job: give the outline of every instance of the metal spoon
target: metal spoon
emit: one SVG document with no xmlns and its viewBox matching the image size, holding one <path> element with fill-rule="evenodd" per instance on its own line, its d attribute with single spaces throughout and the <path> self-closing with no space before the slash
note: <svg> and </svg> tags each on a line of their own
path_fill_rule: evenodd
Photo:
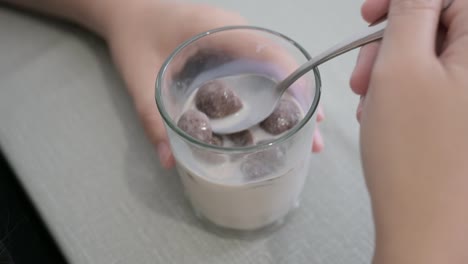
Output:
<svg viewBox="0 0 468 264">
<path fill-rule="evenodd" d="M 281 97 L 288 88 L 303 75 L 319 65 L 342 54 L 364 45 L 378 40 L 382 38 L 387 24 L 385 17 L 365 30 L 350 37 L 314 57 L 309 61 L 301 66 L 282 81 L 278 83 L 271 79 L 263 75 L 253 74 L 249 74 L 225 77 L 217 79 L 227 83 L 230 87 L 234 87 L 235 92 L 244 103 L 244 107 L 237 113 L 223 118 L 211 120 L 212 129 L 215 133 L 224 134 L 228 134 L 238 132 L 249 128 L 259 123 L 269 116 L 274 110 Z M 444 2 L 444 10 L 448 8 L 453 1 L 449 0 Z"/>
</svg>

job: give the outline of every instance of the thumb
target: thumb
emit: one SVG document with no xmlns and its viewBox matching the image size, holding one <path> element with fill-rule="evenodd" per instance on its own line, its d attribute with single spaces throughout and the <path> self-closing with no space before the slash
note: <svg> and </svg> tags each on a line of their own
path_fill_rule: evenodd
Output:
<svg viewBox="0 0 468 264">
<path fill-rule="evenodd" d="M 403 56 L 416 59 L 421 58 L 426 58 L 431 55 L 435 56 L 435 42 L 443 0 L 390 0 L 388 19 L 388 25 L 386 29 L 382 47 L 382 52 L 383 56 L 387 55 L 390 58 L 400 58 Z"/>
</svg>

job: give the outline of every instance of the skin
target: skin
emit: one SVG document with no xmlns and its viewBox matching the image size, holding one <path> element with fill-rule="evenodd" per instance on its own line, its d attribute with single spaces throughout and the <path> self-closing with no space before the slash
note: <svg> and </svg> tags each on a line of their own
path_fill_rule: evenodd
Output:
<svg viewBox="0 0 468 264">
<path fill-rule="evenodd" d="M 362 7 L 363 18 L 371 22 L 389 10 L 389 24 L 381 44 L 373 44 L 363 49 L 351 80 L 352 89 L 362 97 L 358 112 L 361 128 L 360 138 L 363 167 L 372 202 L 376 231 L 376 246 L 374 263 L 468 263 L 468 204 L 468 164 L 465 159 L 468 155 L 468 106 L 468 49 L 468 1 L 456 0 L 444 14 L 441 21 L 448 31 L 439 50 L 435 47 L 441 0 L 420 1 L 414 0 L 367 0 Z"/>
<path fill-rule="evenodd" d="M 172 1 L 162 1 L 140 0 L 129 1 L 119 0 L 40 0 L 0 0 L 13 5 L 59 17 L 83 26 L 99 35 L 107 42 L 116 66 L 122 76 L 148 137 L 157 149 L 162 167 L 169 169 L 173 167 L 175 162 L 171 152 L 162 119 L 158 112 L 154 98 L 154 86 L 157 71 L 163 62 L 176 47 L 184 41 L 197 34 L 215 28 L 231 25 L 242 25 L 247 23 L 245 19 L 235 13 L 229 12 L 212 6 Z M 251 35 L 238 37 L 236 43 L 218 43 L 214 46 L 222 46 L 228 50 L 238 45 L 246 45 Z M 314 136 L 313 152 L 320 152 L 323 148 L 323 139 L 317 129 Z M 321 108 L 316 117 L 319 122 L 325 119 Z M 286 57 L 281 55 L 274 59 L 282 61 Z M 264 53 L 274 56 L 279 52 L 270 52 Z"/>
<path fill-rule="evenodd" d="M 363 98 L 357 112 L 361 127 L 360 139 L 363 168 L 372 204 L 376 233 L 374 264 L 397 264 L 468 263 L 468 191 L 468 164 L 465 159 L 468 155 L 468 110 L 468 48 L 468 1 L 456 0 L 443 16 L 442 21 L 446 29 L 446 35 L 442 35 L 440 46 L 436 47 L 436 36 L 441 0 L 366 0 L 362 8 L 362 15 L 366 21 L 371 22 L 389 12 L 389 24 L 382 43 L 373 43 L 362 50 L 350 82 L 353 90 Z M 163 165 L 169 167 L 173 164 L 160 118 L 155 109 L 153 97 L 154 70 L 177 44 L 196 33 L 218 26 L 246 23 L 237 15 L 210 6 L 176 3 L 170 3 L 139 0 L 135 1 L 103 0 L 58 0 L 54 1 L 10 0 L 18 5 L 65 18 L 80 24 L 101 35 L 108 43 L 117 66 L 123 76 L 150 138 L 158 148 Z M 320 150 L 323 146 L 315 133 L 315 150 Z M 160 21 L 165 21 L 166 27 L 157 27 Z M 192 22 L 188 25 L 181 22 L 188 19 Z"/>
</svg>

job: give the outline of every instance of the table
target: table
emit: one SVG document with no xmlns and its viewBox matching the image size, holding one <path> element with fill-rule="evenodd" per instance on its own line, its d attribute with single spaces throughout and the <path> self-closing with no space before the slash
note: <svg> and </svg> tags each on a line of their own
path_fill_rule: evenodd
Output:
<svg viewBox="0 0 468 264">
<path fill-rule="evenodd" d="M 195 218 L 182 194 L 182 187 L 175 171 L 165 171 L 159 166 L 155 152 L 145 136 L 122 83 L 101 40 L 81 29 L 54 21 L 1 7 L 0 15 L 0 145 L 24 186 L 67 258 L 73 263 L 204 263 L 251 264 L 274 263 L 358 264 L 370 262 L 373 246 L 373 229 L 369 201 L 359 161 L 358 126 L 355 120 L 355 110 L 358 100 L 349 89 L 348 80 L 355 62 L 356 52 L 351 52 L 320 67 L 323 83 L 323 104 L 327 118 L 321 127 L 326 141 L 326 151 L 311 158 L 311 171 L 304 190 L 301 207 L 283 228 L 267 236 L 254 239 L 243 239 L 218 236 L 203 229 Z M 287 35 L 298 41 L 313 55 L 364 26 L 359 14 L 360 0 L 330 0 L 326 1 L 298 0 L 293 2 L 261 0 L 257 1 L 211 0 L 206 2 L 239 12 L 256 25 L 271 28 Z"/>
</svg>

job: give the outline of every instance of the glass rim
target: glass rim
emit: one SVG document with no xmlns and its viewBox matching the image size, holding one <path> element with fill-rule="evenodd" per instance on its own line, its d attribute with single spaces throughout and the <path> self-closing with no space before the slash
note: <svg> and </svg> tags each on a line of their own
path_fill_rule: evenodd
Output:
<svg viewBox="0 0 468 264">
<path fill-rule="evenodd" d="M 314 115 L 317 110 L 321 95 L 321 81 L 320 72 L 316 66 L 313 70 L 315 81 L 315 93 L 313 101 L 309 109 L 302 120 L 295 126 L 291 129 L 272 141 L 250 146 L 238 147 L 226 147 L 209 144 L 193 137 L 178 127 L 165 109 L 164 103 L 162 99 L 162 86 L 165 75 L 169 66 L 177 55 L 188 46 L 197 41 L 207 36 L 232 30 L 252 30 L 264 32 L 277 36 L 287 41 L 297 48 L 304 56 L 308 61 L 312 58 L 308 52 L 300 45 L 297 42 L 283 34 L 266 28 L 255 26 L 240 25 L 238 26 L 229 26 L 212 29 L 196 35 L 180 44 L 169 56 L 165 61 L 160 69 L 156 80 L 155 87 L 156 91 L 155 96 L 156 103 L 158 110 L 166 124 L 174 131 L 185 140 L 200 147 L 212 150 L 224 152 L 252 152 L 250 151 L 265 149 L 281 143 L 292 137 L 304 127 Z"/>
</svg>

